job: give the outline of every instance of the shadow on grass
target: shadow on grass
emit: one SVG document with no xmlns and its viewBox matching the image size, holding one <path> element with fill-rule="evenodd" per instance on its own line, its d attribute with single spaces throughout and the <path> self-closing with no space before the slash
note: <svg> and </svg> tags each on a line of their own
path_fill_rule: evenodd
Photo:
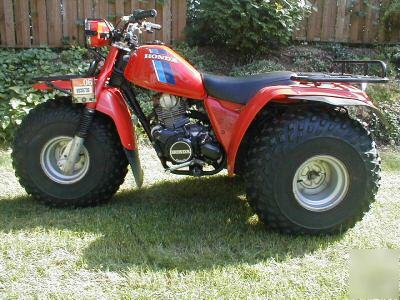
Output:
<svg viewBox="0 0 400 300">
<path fill-rule="evenodd" d="M 336 241 L 339 237 L 297 237 L 280 234 L 268 231 L 254 217 L 245 200 L 243 188 L 239 180 L 223 177 L 201 178 L 202 179 L 184 178 L 179 181 L 165 181 L 143 189 L 119 193 L 111 203 L 99 207 L 73 210 L 69 209 L 51 209 L 32 201 L 27 197 L 0 200 L 0 230 L 4 232 L 42 228 L 47 231 L 58 230 L 67 230 L 83 234 L 91 232 L 100 236 L 83 250 L 82 260 L 89 268 L 121 271 L 134 267 L 156 270 L 161 269 L 176 269 L 180 271 L 198 270 L 243 263 L 253 264 L 266 260 L 282 261 L 294 257 L 300 257 L 326 247 Z"/>
</svg>

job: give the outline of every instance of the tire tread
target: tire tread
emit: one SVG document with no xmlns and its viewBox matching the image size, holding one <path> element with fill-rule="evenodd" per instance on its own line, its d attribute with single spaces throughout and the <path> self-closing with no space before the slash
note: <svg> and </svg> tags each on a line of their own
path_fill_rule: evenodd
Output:
<svg viewBox="0 0 400 300">
<path fill-rule="evenodd" d="M 112 122 L 105 117 L 97 115 L 93 121 L 91 131 L 107 150 L 108 154 L 108 159 L 106 163 L 106 171 L 94 188 L 88 193 L 76 199 L 70 200 L 56 198 L 49 195 L 39 189 L 32 180 L 26 167 L 25 158 L 25 153 L 29 139 L 34 136 L 37 131 L 40 127 L 53 122 L 58 122 L 62 120 L 79 123 L 82 107 L 71 103 L 70 99 L 66 97 L 61 97 L 54 100 L 51 100 L 39 105 L 31 111 L 23 121 L 17 132 L 12 148 L 12 163 L 17 177 L 21 185 L 25 188 L 26 192 L 36 200 L 49 206 L 58 207 L 81 207 L 92 206 L 107 202 L 117 191 L 124 180 L 128 170 L 128 163 L 121 144 Z"/>
<path fill-rule="evenodd" d="M 290 234 L 336 234 L 354 226 L 364 215 L 369 209 L 370 205 L 374 202 L 379 186 L 380 179 L 381 163 L 376 146 L 369 133 L 360 123 L 352 119 L 342 111 L 317 109 L 305 110 L 288 111 L 275 117 L 272 122 L 265 122 L 258 133 L 248 151 L 245 166 L 244 179 L 249 203 L 264 224 L 269 227 Z M 291 222 L 280 209 L 276 199 L 273 183 L 275 161 L 285 159 L 285 153 L 289 153 L 292 149 L 310 135 L 314 137 L 330 136 L 342 138 L 352 145 L 361 156 L 366 167 L 368 184 L 366 194 L 358 213 L 344 223 L 327 229 L 318 230 L 304 228 Z"/>
</svg>

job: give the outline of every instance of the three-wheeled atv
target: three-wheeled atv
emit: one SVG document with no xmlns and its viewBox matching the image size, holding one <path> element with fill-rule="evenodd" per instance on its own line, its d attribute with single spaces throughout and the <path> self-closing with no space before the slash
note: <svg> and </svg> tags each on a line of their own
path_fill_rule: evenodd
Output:
<svg viewBox="0 0 400 300">
<path fill-rule="evenodd" d="M 36 199 L 53 206 L 89 206 L 109 201 L 123 182 L 130 164 L 138 187 L 142 186 L 143 174 L 139 159 L 133 115 L 140 123 L 151 142 L 165 170 L 174 174 L 200 176 L 217 174 L 226 168 L 229 176 L 240 175 L 244 179 L 249 203 L 266 225 L 284 232 L 317 234 L 338 232 L 350 228 L 367 212 L 377 193 L 380 177 L 380 160 L 375 144 L 368 131 L 360 123 L 349 116 L 347 107 L 355 106 L 379 113 L 358 84 L 387 82 L 385 64 L 379 61 L 349 61 L 335 62 L 340 71 L 328 74 L 283 72 L 274 72 L 256 76 L 233 78 L 200 73 L 173 50 L 158 41 L 139 45 L 140 34 L 162 28 L 145 20 L 156 16 L 156 10 L 135 10 L 132 15 L 124 17 L 116 28 L 104 19 L 87 19 L 85 25 L 87 44 L 96 56 L 86 75 L 38 78 L 34 88 L 42 90 L 59 90 L 67 95 L 39 105 L 24 119 L 17 133 L 12 154 L 14 168 L 22 186 Z M 152 115 L 146 116 L 135 96 L 134 85 L 157 92 L 153 99 L 154 109 Z M 349 75 L 349 65 L 363 65 L 364 75 Z M 369 75 L 368 68 L 377 65 L 383 72 L 378 75 Z M 107 57 L 103 57 L 96 48 L 110 45 Z"/>
</svg>

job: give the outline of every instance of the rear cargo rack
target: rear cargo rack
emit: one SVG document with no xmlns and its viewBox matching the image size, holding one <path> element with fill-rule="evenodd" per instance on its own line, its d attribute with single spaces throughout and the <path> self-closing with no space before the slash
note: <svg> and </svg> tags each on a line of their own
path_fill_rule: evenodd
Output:
<svg viewBox="0 0 400 300">
<path fill-rule="evenodd" d="M 365 83 L 386 83 L 390 80 L 387 76 L 387 66 L 383 61 L 375 60 L 362 61 L 346 60 L 337 60 L 339 61 L 334 61 L 331 69 L 331 73 L 299 73 L 291 77 L 291 80 L 305 83 L 309 82 L 314 83 L 356 83 L 360 84 Z M 358 75 L 352 74 L 351 69 L 355 67 L 361 67 L 363 75 Z M 375 69 L 378 68 L 378 74 L 376 75 L 372 74 L 371 69 Z M 336 71 L 340 68 L 340 72 Z"/>
</svg>

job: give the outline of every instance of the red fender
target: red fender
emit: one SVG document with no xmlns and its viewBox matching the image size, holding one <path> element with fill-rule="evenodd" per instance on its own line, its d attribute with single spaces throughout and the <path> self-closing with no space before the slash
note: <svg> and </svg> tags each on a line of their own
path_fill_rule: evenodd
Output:
<svg viewBox="0 0 400 300">
<path fill-rule="evenodd" d="M 122 145 L 128 150 L 136 150 L 137 148 L 136 138 L 135 131 L 132 120 L 130 112 L 125 102 L 121 93 L 118 89 L 114 88 L 106 88 L 101 91 L 97 98 L 96 110 L 105 114 L 112 118 L 114 122 L 121 140 Z"/>
<path fill-rule="evenodd" d="M 210 115 L 210 119 L 217 136 L 227 151 L 227 164 L 229 176 L 233 176 L 235 171 L 235 165 L 239 148 L 244 137 L 248 129 L 258 113 L 271 101 L 277 102 L 296 103 L 296 100 L 289 100 L 293 96 L 316 96 L 329 97 L 338 99 L 338 104 L 340 99 L 350 99 L 355 103 L 359 102 L 364 103 L 369 106 L 372 106 L 366 94 L 360 90 L 350 85 L 332 84 L 326 84 L 318 86 L 311 84 L 302 84 L 300 85 L 267 87 L 259 91 L 248 104 L 240 109 L 238 108 L 233 109 L 229 108 L 224 105 L 225 101 L 218 101 L 211 98 L 205 99 L 206 108 Z"/>
<path fill-rule="evenodd" d="M 135 130 L 132 121 L 130 112 L 125 102 L 121 93 L 118 89 L 114 88 L 105 87 L 105 83 L 111 75 L 118 52 L 118 48 L 111 47 L 110 51 L 101 72 L 96 79 L 96 102 L 86 104 L 87 107 L 94 109 L 107 115 L 113 120 L 121 140 L 122 145 L 128 150 L 136 150 L 137 148 Z M 68 90 L 72 89 L 71 80 L 56 80 L 51 82 L 55 87 Z M 36 83 L 33 87 L 40 90 L 54 89 L 45 83 Z"/>
</svg>

